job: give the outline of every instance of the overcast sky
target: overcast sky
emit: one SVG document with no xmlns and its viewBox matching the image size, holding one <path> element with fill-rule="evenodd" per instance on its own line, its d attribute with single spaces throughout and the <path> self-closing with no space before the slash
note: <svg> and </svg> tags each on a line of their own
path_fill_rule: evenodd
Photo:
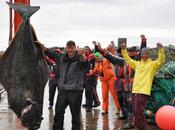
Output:
<svg viewBox="0 0 175 130">
<path fill-rule="evenodd" d="M 127 37 L 129 45 L 140 45 L 140 34 L 145 34 L 148 40 L 149 46 L 153 46 L 157 41 L 162 42 L 167 45 L 168 43 L 175 44 L 175 12 L 174 8 L 175 2 L 174 0 L 31 0 L 31 5 L 36 5 L 41 7 L 39 11 L 31 17 L 31 22 L 36 30 L 37 35 L 39 40 L 49 47 L 52 46 L 64 46 L 66 42 L 71 39 L 75 41 L 78 45 L 83 46 L 89 44 L 91 47 L 91 41 L 94 40 L 100 41 L 103 45 L 102 46 L 106 47 L 112 39 L 116 44 L 118 37 Z M 8 15 L 8 6 L 6 5 L 4 0 L 0 0 L 0 45 L 1 49 L 7 48 L 9 28 Z"/>
</svg>

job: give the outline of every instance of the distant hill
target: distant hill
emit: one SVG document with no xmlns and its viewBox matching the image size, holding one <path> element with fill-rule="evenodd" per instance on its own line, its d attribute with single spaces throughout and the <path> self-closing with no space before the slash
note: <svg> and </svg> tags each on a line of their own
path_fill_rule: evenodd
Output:
<svg viewBox="0 0 175 130">
<path fill-rule="evenodd" d="M 165 48 L 166 62 L 167 63 L 169 61 L 175 61 L 175 46 L 171 45 L 163 47 Z M 151 58 L 153 59 L 157 59 L 157 49 L 155 48 L 150 48 L 151 50 Z"/>
<path fill-rule="evenodd" d="M 3 53 L 3 51 L 0 51 L 0 57 Z"/>
<path fill-rule="evenodd" d="M 165 48 L 166 59 L 166 63 L 169 61 L 175 61 L 175 46 L 170 44 L 169 46 L 165 46 L 164 48 Z M 153 59 L 157 59 L 157 49 L 155 48 L 150 48 L 151 52 L 151 58 Z M 3 53 L 3 51 L 0 51 L 0 57 Z"/>
</svg>

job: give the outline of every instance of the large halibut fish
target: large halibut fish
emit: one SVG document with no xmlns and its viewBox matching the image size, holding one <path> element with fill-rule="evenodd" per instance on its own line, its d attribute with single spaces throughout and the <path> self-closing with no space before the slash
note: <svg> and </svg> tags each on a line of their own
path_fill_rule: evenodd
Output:
<svg viewBox="0 0 175 130">
<path fill-rule="evenodd" d="M 30 24 L 29 19 L 32 14 L 39 10 L 40 6 L 28 6 L 21 4 L 14 4 L 7 2 L 8 5 L 19 13 L 20 13 L 23 18 L 23 21 L 19 27 L 10 45 L 1 57 L 0 60 L 0 81 L 3 85 L 6 91 L 8 96 L 8 100 L 10 107 L 21 120 L 23 126 L 27 127 L 30 130 L 35 130 L 39 128 L 42 120 L 43 99 L 44 93 L 44 89 L 46 84 L 49 77 L 49 70 L 41 49 L 39 45 L 38 45 L 33 41 L 37 41 L 37 38 L 34 29 Z"/>
</svg>

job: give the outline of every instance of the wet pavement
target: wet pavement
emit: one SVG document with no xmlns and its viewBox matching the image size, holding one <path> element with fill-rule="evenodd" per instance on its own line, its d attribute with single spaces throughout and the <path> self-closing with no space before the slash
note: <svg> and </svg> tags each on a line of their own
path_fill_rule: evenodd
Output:
<svg viewBox="0 0 175 130">
<path fill-rule="evenodd" d="M 92 112 L 86 112 L 84 108 L 82 106 L 81 114 L 82 126 L 82 130 L 117 130 L 127 121 L 119 120 L 118 119 L 118 115 L 116 115 L 116 111 L 113 101 L 110 95 L 109 100 L 109 110 L 107 115 L 102 115 L 101 112 L 101 106 L 98 107 L 92 110 Z M 22 127 L 20 121 L 10 109 L 8 108 L 7 97 L 6 93 L 3 93 L 2 98 L 0 102 L 0 130 L 27 130 L 27 129 Z M 52 128 L 53 121 L 54 109 L 48 109 L 48 86 L 46 86 L 45 91 L 44 99 L 43 114 L 44 119 L 43 119 L 40 130 L 51 130 Z M 71 130 L 71 116 L 69 108 L 67 108 L 65 113 L 64 126 L 64 130 Z M 101 87 L 98 83 L 97 90 L 99 94 L 99 98 L 102 99 L 101 96 Z M 148 130 L 157 130 L 156 126 L 152 125 L 148 125 Z M 85 101 L 84 96 L 83 94 L 83 98 L 82 105 Z M 130 130 L 134 130 L 136 129 L 132 129 Z"/>
</svg>

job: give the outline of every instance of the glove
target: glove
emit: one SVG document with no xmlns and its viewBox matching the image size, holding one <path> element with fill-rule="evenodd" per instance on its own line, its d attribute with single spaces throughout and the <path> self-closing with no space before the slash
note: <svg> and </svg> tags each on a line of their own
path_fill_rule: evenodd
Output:
<svg viewBox="0 0 175 130">
<path fill-rule="evenodd" d="M 89 73 L 86 73 L 87 78 L 88 77 L 92 76 L 92 73 L 88 72 Z"/>
<path fill-rule="evenodd" d="M 105 49 L 101 49 L 100 53 L 104 56 L 108 55 L 107 54 L 107 50 Z"/>
</svg>

